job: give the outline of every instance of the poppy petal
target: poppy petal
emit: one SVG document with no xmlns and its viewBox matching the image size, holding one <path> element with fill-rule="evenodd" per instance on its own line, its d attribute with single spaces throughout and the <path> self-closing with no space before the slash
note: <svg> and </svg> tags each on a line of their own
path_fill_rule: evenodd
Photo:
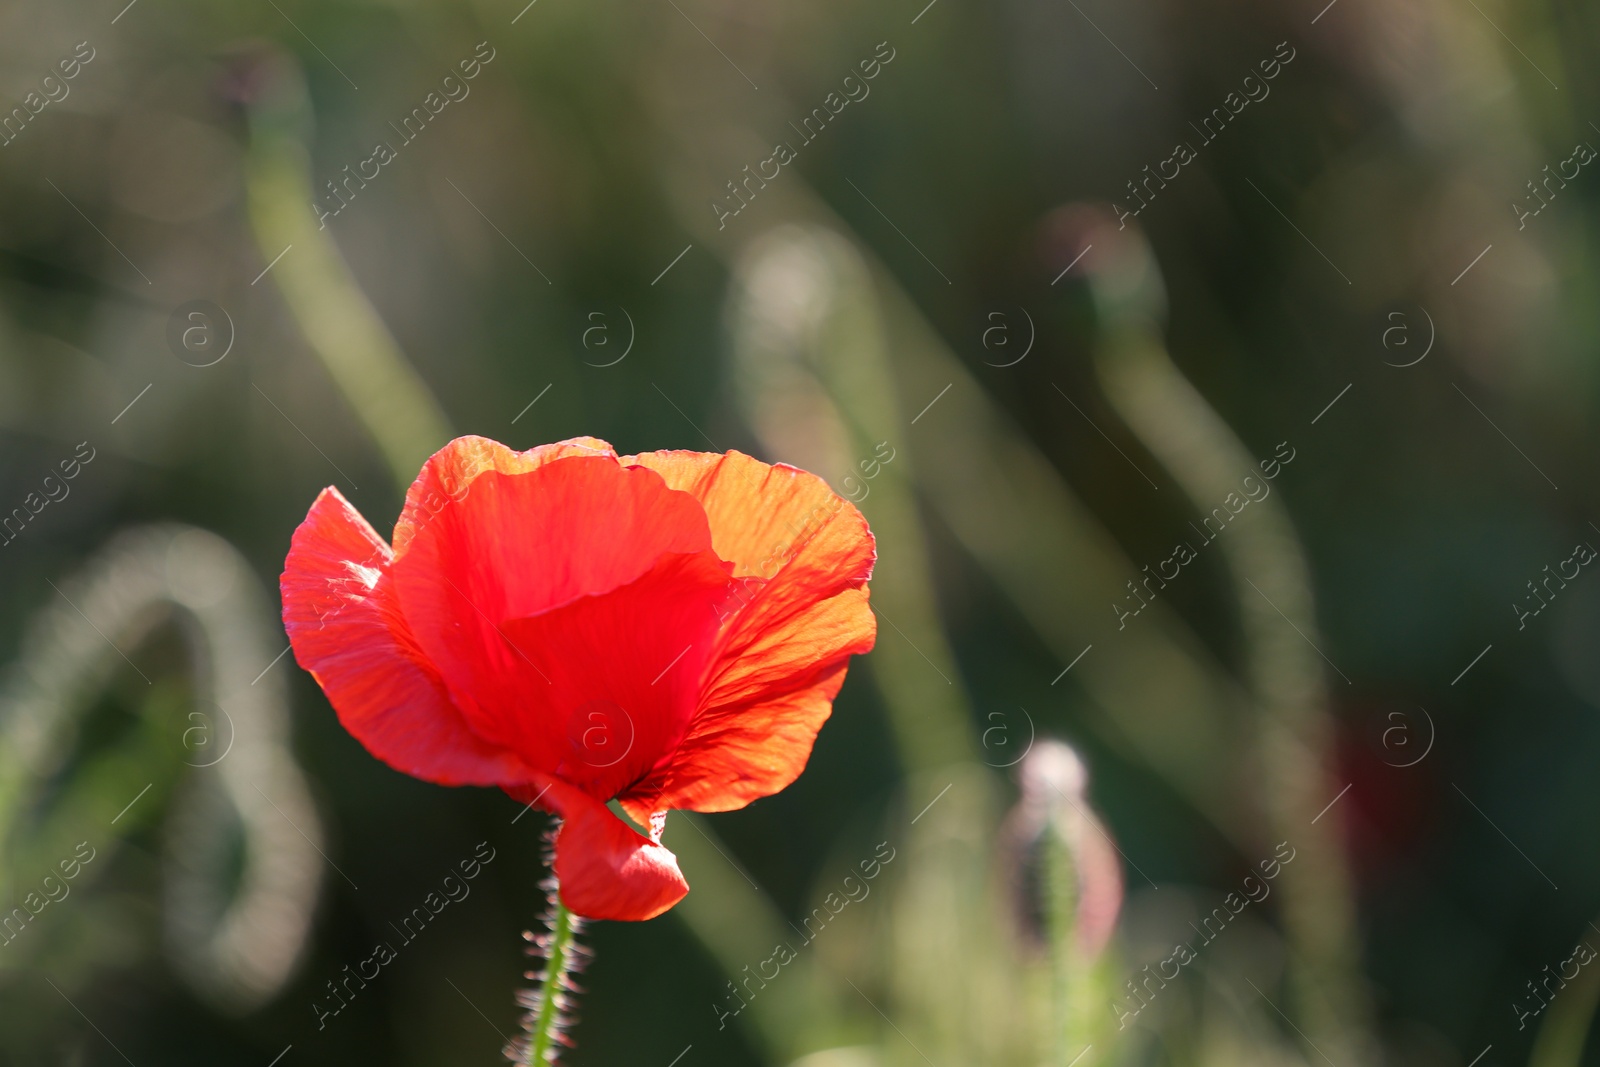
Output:
<svg viewBox="0 0 1600 1067">
<path fill-rule="evenodd" d="M 393 556 L 389 547 L 335 488 L 324 489 L 295 533 L 281 580 L 284 624 L 298 662 L 318 680 L 344 727 L 378 759 L 403 773 L 442 784 L 505 785 L 528 780 L 532 772 L 514 753 L 490 744 L 474 734 L 450 699 L 443 681 L 418 654 L 401 618 L 391 609 L 386 570 Z"/>
<path fill-rule="evenodd" d="M 819 730 L 831 714 L 832 703 L 844 680 L 848 664 L 841 661 L 807 683 L 798 683 L 784 692 L 768 693 L 752 704 L 724 706 L 697 716 L 688 733 L 669 761 L 620 799 L 623 808 L 635 821 L 646 822 L 656 813 L 673 809 L 706 812 L 734 811 L 757 799 L 777 793 L 795 781 L 806 766 Z"/>
<path fill-rule="evenodd" d="M 555 869 L 562 901 L 572 911 L 587 918 L 632 921 L 647 920 L 667 911 L 689 891 L 673 853 L 655 841 L 634 831 L 599 801 L 558 779 L 542 779 L 535 794 L 532 786 L 509 791 L 514 797 L 559 815 L 563 820 L 555 842 Z"/>
<path fill-rule="evenodd" d="M 742 603 L 723 628 L 716 659 L 708 665 L 702 704 L 678 749 L 622 799 L 629 814 L 643 822 L 653 812 L 674 808 L 707 811 L 732 810 L 785 787 L 799 775 L 842 682 L 848 657 L 871 650 L 876 630 L 865 587 L 875 560 L 874 541 L 862 515 L 815 476 L 785 465 L 770 466 L 734 451 L 724 455 L 660 451 L 620 460 L 659 471 L 666 483 L 699 499 L 710 521 L 713 547 L 744 578 Z"/>
<path fill-rule="evenodd" d="M 599 799 L 612 798 L 641 778 L 680 742 L 696 710 L 704 668 L 716 651 L 717 620 L 714 607 L 723 597 L 728 580 L 724 564 L 708 551 L 700 554 L 665 556 L 650 573 L 620 590 L 581 600 L 531 618 L 508 621 L 501 627 L 510 646 L 523 656 L 522 684 L 503 687 L 497 698 L 499 707 L 515 707 L 520 713 L 495 723 L 508 734 L 490 734 L 521 752 L 524 758 Z"/>
<path fill-rule="evenodd" d="M 619 464 L 643 466 L 658 473 L 669 487 L 692 495 L 703 507 L 711 529 L 712 547 L 720 557 L 735 564 L 735 575 L 769 579 L 793 563 L 825 563 L 829 569 L 838 571 L 843 586 L 863 584 L 869 577 L 875 556 L 872 537 L 860 512 L 815 475 L 786 464 L 767 464 L 735 450 L 724 454 L 683 451 L 660 451 L 619 458 Z"/>
<path fill-rule="evenodd" d="M 585 437 L 539 446 L 519 453 L 496 441 L 478 436 L 464 436 L 453 440 L 429 458 L 408 490 L 403 508 L 394 530 L 393 545 L 396 556 L 405 554 L 417 531 L 426 526 L 447 502 L 462 498 L 478 476 L 488 471 L 510 474 L 526 473 L 554 460 L 572 456 L 615 456 L 611 446 L 598 439 Z"/>
<path fill-rule="evenodd" d="M 543 772 L 559 773 L 566 762 L 586 788 L 609 787 L 608 797 L 643 774 L 681 737 L 695 708 L 702 669 L 712 654 L 718 622 L 712 605 L 726 594 L 728 570 L 713 553 L 705 513 L 690 495 L 669 489 L 658 475 L 640 468 L 624 469 L 610 456 L 574 456 L 551 461 L 525 474 L 480 473 L 465 495 L 444 502 L 392 566 L 397 601 L 422 651 L 446 681 L 453 700 L 479 735 L 512 749 Z M 603 717 L 622 716 L 621 727 L 638 735 L 638 747 L 621 764 L 573 758 L 596 754 L 574 750 L 598 701 Z M 670 666 L 673 674 L 659 685 L 653 683 Z"/>
</svg>

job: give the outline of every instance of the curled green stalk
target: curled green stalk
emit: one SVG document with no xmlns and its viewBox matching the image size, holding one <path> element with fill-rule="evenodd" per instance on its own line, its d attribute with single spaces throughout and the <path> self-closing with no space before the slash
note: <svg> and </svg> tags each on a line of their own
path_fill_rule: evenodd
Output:
<svg viewBox="0 0 1600 1067">
<path fill-rule="evenodd" d="M 1367 1011 L 1359 988 L 1358 940 L 1350 880 L 1336 831 L 1338 812 L 1317 825 L 1318 814 L 1338 790 L 1328 773 L 1330 730 L 1310 570 L 1287 509 L 1271 492 L 1270 474 L 1295 456 L 1292 429 L 1269 467 L 1259 462 L 1170 359 L 1161 336 L 1164 296 L 1158 267 L 1141 237 L 1119 237 L 1108 225 L 1101 241 L 1111 253 L 1089 273 L 1103 332 L 1095 352 L 1096 370 L 1110 404 L 1176 481 L 1207 524 L 1215 513 L 1233 517 L 1200 544 L 1216 542 L 1234 586 L 1244 635 L 1245 679 L 1254 698 L 1254 755 L 1262 785 L 1257 801 L 1272 841 L 1288 841 L 1301 858 L 1283 871 L 1283 917 L 1290 950 L 1289 982 L 1305 1031 L 1336 1063 L 1366 1060 Z M 1250 495 L 1248 514 L 1240 490 Z"/>
</svg>

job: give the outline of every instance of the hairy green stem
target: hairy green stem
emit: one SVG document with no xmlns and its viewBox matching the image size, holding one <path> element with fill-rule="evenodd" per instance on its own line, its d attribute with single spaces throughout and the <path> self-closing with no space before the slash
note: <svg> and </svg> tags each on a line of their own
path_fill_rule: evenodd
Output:
<svg viewBox="0 0 1600 1067">
<path fill-rule="evenodd" d="M 567 973 L 571 963 L 571 951 L 576 930 L 573 915 L 560 900 L 559 894 L 552 892 L 551 932 L 544 975 L 539 987 L 537 1012 L 530 1031 L 524 1067 L 541 1067 L 551 1061 L 559 1022 L 562 1014 L 559 1003 Z"/>
</svg>

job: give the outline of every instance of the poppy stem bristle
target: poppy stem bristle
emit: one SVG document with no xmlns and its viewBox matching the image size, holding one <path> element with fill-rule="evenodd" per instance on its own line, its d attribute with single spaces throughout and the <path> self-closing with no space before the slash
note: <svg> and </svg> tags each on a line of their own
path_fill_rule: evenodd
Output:
<svg viewBox="0 0 1600 1067">
<path fill-rule="evenodd" d="M 574 1021 L 571 1012 L 578 989 L 570 977 L 592 957 L 592 951 L 576 942 L 576 937 L 583 929 L 584 919 L 568 910 L 560 899 L 558 886 L 553 875 L 542 883 L 548 894 L 548 907 L 543 918 L 547 933 L 525 933 L 528 955 L 543 956 L 545 966 L 536 974 L 527 975 L 538 983 L 534 989 L 519 991 L 516 1000 L 528 1010 L 522 1020 L 525 1034 L 505 1049 L 508 1060 L 523 1067 L 545 1067 L 556 1062 L 557 1046 L 573 1044 L 566 1031 Z"/>
</svg>

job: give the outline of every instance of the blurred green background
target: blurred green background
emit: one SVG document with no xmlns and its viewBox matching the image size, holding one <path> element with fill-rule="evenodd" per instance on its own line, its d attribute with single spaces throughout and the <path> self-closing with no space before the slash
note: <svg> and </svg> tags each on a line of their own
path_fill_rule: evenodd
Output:
<svg viewBox="0 0 1600 1067">
<path fill-rule="evenodd" d="M 388 771 L 347 735 L 284 647 L 275 583 L 294 528 L 329 483 L 386 532 L 421 459 L 458 433 L 528 446 L 588 434 L 628 451 L 736 449 L 814 469 L 859 504 L 879 535 L 879 648 L 855 665 L 801 780 L 740 812 L 667 822 L 692 892 L 676 911 L 643 925 L 594 925 L 571 1064 L 876 1064 L 1600 1063 L 1586 1044 L 1600 968 L 1539 987 L 1586 940 L 1599 945 L 1600 587 L 1573 546 L 1600 543 L 1595 495 L 1597 184 L 1579 144 L 1600 145 L 1599 7 L 1573 3 L 967 3 L 777 4 L 402 0 L 199 4 L 8 0 L 1 7 L 0 294 L 0 661 L 0 910 L 20 907 L 86 841 L 95 858 L 0 946 L 0 1064 L 491 1064 L 518 1027 L 523 931 L 539 920 L 543 816 L 492 790 L 439 788 Z M 1296 851 L 1280 877 L 1120 1030 L 1118 1002 L 1285 841 Z M 728 992 L 882 843 L 896 854 L 881 876 L 735 1018 Z M 328 990 L 483 841 L 494 861 L 334 1018 Z M 1111 943 L 1100 948 L 1090 905 L 1126 888 Z M 1044 738 L 1069 740 L 1089 773 L 1084 783 Z"/>
</svg>

